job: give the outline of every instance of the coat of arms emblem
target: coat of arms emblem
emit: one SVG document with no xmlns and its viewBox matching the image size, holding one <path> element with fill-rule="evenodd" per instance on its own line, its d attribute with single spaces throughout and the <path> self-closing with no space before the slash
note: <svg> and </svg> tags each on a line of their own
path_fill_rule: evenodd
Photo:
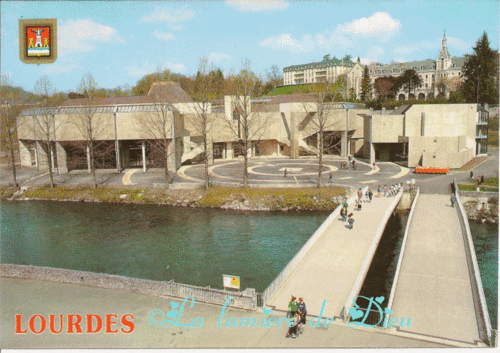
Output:
<svg viewBox="0 0 500 353">
<path fill-rule="evenodd" d="M 20 40 L 20 59 L 25 63 L 34 63 L 38 64 L 45 63 L 51 63 L 55 61 L 57 57 L 57 19 L 34 19 L 30 20 L 19 20 Z"/>
</svg>

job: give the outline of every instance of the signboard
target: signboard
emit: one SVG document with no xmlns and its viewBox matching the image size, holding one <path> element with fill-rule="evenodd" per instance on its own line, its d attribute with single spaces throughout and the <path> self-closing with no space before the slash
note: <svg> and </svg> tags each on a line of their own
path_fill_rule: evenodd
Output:
<svg viewBox="0 0 500 353">
<path fill-rule="evenodd" d="M 53 63 L 57 58 L 57 19 L 24 19 L 19 21 L 19 57 L 22 62 L 28 64 L 42 64 Z"/>
<path fill-rule="evenodd" d="M 240 277 L 238 276 L 224 275 L 223 273 L 223 287 L 226 288 L 236 289 L 239 290 L 240 288 Z"/>
</svg>

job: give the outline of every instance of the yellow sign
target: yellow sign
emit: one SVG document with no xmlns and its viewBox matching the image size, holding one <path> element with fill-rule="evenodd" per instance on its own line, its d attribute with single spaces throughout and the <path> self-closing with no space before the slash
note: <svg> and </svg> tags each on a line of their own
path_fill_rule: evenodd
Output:
<svg viewBox="0 0 500 353">
<path fill-rule="evenodd" d="M 223 275 L 223 287 L 226 288 L 236 289 L 239 290 L 240 288 L 240 278 L 239 276 Z"/>
</svg>

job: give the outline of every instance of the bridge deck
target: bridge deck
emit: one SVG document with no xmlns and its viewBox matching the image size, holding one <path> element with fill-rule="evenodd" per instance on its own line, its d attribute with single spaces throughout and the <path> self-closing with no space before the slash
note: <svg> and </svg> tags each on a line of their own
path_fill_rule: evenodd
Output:
<svg viewBox="0 0 500 353">
<path fill-rule="evenodd" d="M 342 222 L 340 216 L 332 223 L 274 295 L 267 304 L 286 311 L 292 295 L 305 298 L 308 314 L 319 315 L 323 300 L 328 300 L 322 317 L 332 317 L 340 315 L 375 236 L 384 214 L 391 204 L 395 197 L 379 197 L 374 197 L 371 203 L 362 202 L 362 211 L 353 211 L 353 206 L 349 206 L 349 213 L 353 212 L 355 221 L 353 229 L 346 229 L 346 223 Z"/>
<path fill-rule="evenodd" d="M 404 331 L 440 337 L 472 343 L 476 340 L 480 340 L 472 294 L 472 290 L 461 227 L 456 210 L 450 207 L 449 195 L 421 195 L 417 202 L 411 223 L 392 309 L 396 317 L 411 317 L 411 328 L 403 327 Z"/>
</svg>

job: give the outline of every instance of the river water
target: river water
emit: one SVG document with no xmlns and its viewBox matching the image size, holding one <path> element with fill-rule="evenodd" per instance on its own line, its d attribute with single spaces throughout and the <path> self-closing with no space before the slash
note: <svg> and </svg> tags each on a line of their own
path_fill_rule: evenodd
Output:
<svg viewBox="0 0 500 353">
<path fill-rule="evenodd" d="M 95 203 L 51 202 L 43 201 L 8 202 L 2 201 L 0 217 L 1 225 L 1 262 L 6 263 L 42 266 L 106 273 L 153 280 L 172 280 L 181 283 L 222 289 L 222 274 L 241 276 L 241 288 L 255 288 L 259 293 L 264 290 L 328 216 L 329 212 L 294 212 L 286 213 L 268 212 L 248 213 L 215 209 L 198 209 L 167 206 Z"/>
</svg>

